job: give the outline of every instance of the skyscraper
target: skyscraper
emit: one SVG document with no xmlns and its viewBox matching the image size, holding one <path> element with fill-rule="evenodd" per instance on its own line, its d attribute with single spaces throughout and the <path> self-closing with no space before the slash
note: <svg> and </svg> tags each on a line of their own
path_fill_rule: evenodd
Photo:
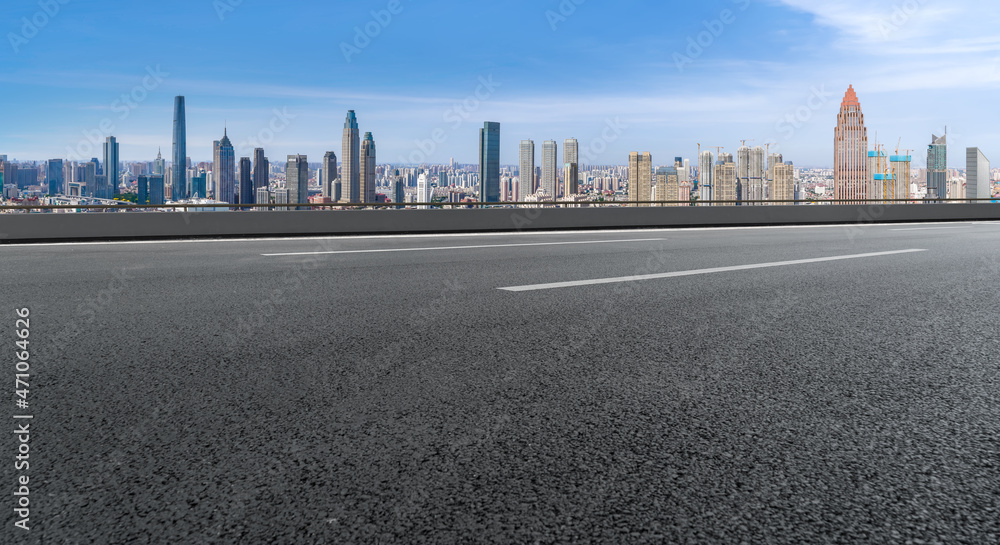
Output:
<svg viewBox="0 0 1000 545">
<path fill-rule="evenodd" d="M 864 123 L 864 116 L 861 110 L 861 106 L 853 86 L 849 86 L 841 105 L 835 130 L 834 192 L 836 200 L 862 200 L 868 198 L 868 161 L 867 155 L 868 147 L 867 130 Z"/>
<path fill-rule="evenodd" d="M 362 202 L 360 175 L 360 135 L 358 122 L 354 110 L 348 110 L 343 133 L 342 150 L 342 188 L 344 200 L 349 203 L 358 203 Z"/>
<path fill-rule="evenodd" d="M 398 169 L 394 171 L 393 182 L 393 202 L 401 204 L 405 202 L 405 183 Z M 404 206 L 397 206 L 401 210 Z"/>
<path fill-rule="evenodd" d="M 757 146 L 752 149 L 750 153 L 749 188 L 747 199 L 753 201 L 761 201 L 765 199 L 765 191 L 767 176 L 766 152 L 763 147 Z M 762 203 L 754 203 L 754 205 L 759 205 Z"/>
<path fill-rule="evenodd" d="M 104 174 L 106 177 L 105 186 L 102 192 L 101 198 L 109 199 L 113 198 L 120 182 L 119 167 L 119 145 L 114 136 L 108 136 L 103 146 L 104 150 Z"/>
<path fill-rule="evenodd" d="M 256 148 L 254 151 L 253 180 L 254 186 L 258 190 L 262 188 L 267 189 L 269 186 L 269 160 L 265 157 L 263 148 Z"/>
<path fill-rule="evenodd" d="M 714 180 L 714 200 L 719 201 L 725 201 L 722 206 L 734 206 L 737 199 L 737 187 L 738 183 L 737 170 L 732 154 L 724 153 L 719 153 L 713 176 Z"/>
<path fill-rule="evenodd" d="M 479 168 L 479 175 L 481 190 L 480 196 L 481 202 L 500 202 L 500 123 L 494 122 L 485 122 L 484 127 L 480 129 Z"/>
<path fill-rule="evenodd" d="M 531 140 L 522 140 L 520 144 L 519 161 L 519 176 L 518 193 L 515 198 L 517 202 L 525 202 L 526 197 L 535 193 L 534 183 L 535 171 L 535 143 Z"/>
<path fill-rule="evenodd" d="M 371 132 L 366 132 L 361 147 L 360 171 L 359 175 L 361 186 L 362 202 L 367 203 L 376 203 L 376 185 L 377 181 L 376 172 L 376 145 Z"/>
<path fill-rule="evenodd" d="M 241 157 L 239 161 L 239 204 L 254 204 L 255 200 L 255 190 L 252 179 L 252 163 L 250 157 Z"/>
<path fill-rule="evenodd" d="M 289 155 L 286 165 L 286 188 L 288 192 L 288 204 L 294 204 L 307 203 L 309 195 L 308 190 L 308 180 L 309 176 L 307 156 L 303 155 Z M 306 207 L 296 208 L 303 211 Z"/>
<path fill-rule="evenodd" d="M 737 200 L 744 201 L 749 200 L 749 193 L 751 165 L 751 149 L 745 145 L 737 149 L 736 159 L 737 177 Z"/>
<path fill-rule="evenodd" d="M 680 191 L 679 172 L 677 167 L 659 167 L 656 172 L 656 201 L 680 201 Z M 659 206 L 679 206 L 675 202 L 668 204 L 662 204 Z"/>
<path fill-rule="evenodd" d="M 47 170 L 48 195 L 59 195 L 65 193 L 64 163 L 62 159 L 53 159 L 48 161 Z"/>
<path fill-rule="evenodd" d="M 173 132 L 172 175 L 171 183 L 172 187 L 172 199 L 176 201 L 186 199 L 189 193 L 186 174 L 187 157 L 186 146 L 186 127 L 185 96 L 175 96 Z"/>
<path fill-rule="evenodd" d="M 322 166 L 323 178 L 321 181 L 322 185 L 322 196 L 331 198 L 335 201 L 339 200 L 340 195 L 336 195 L 334 184 L 338 177 L 338 170 L 337 157 L 334 151 L 330 151 L 325 153 Z"/>
<path fill-rule="evenodd" d="M 429 176 L 425 173 L 421 172 L 418 177 L 417 182 L 417 193 L 416 198 L 418 203 L 430 203 L 433 196 L 433 189 L 432 189 Z M 428 209 L 429 207 L 425 205 L 417 207 L 420 209 Z"/>
<path fill-rule="evenodd" d="M 578 140 L 574 138 L 564 140 L 564 164 L 566 165 L 564 173 L 564 196 L 573 195 L 579 193 L 579 147 Z"/>
<path fill-rule="evenodd" d="M 947 184 L 948 180 L 947 163 L 947 135 L 940 137 L 932 134 L 932 141 L 928 148 L 927 161 L 927 198 L 934 199 L 943 199 L 947 198 Z"/>
<path fill-rule="evenodd" d="M 775 201 L 788 201 L 795 200 L 794 173 L 794 166 L 790 163 L 785 163 L 777 161 L 770 167 L 773 174 L 773 181 L 769 191 L 771 191 L 770 200 Z M 775 203 L 773 204 L 786 205 L 793 203 Z"/>
<path fill-rule="evenodd" d="M 651 201 L 652 185 L 652 161 L 650 152 L 631 152 L 629 160 L 629 200 L 635 203 Z"/>
<path fill-rule="evenodd" d="M 989 161 L 980 149 L 975 147 L 971 147 L 967 149 L 967 174 L 966 197 L 970 199 L 990 199 L 992 196 L 992 185 L 990 164 Z"/>
<path fill-rule="evenodd" d="M 558 188 L 558 155 L 557 142 L 550 140 L 543 143 L 542 158 L 542 163 L 541 188 L 550 196 L 554 198 L 559 197 Z"/>
<path fill-rule="evenodd" d="M 911 199 L 911 194 L 910 185 L 912 156 L 908 155 L 901 156 L 895 155 L 890 157 L 891 170 L 895 184 L 895 188 L 893 194 L 893 199 Z M 895 203 L 899 205 L 904 203 Z"/>
<path fill-rule="evenodd" d="M 216 174 L 214 175 L 215 195 L 216 199 L 223 202 L 231 204 L 237 204 L 236 195 L 236 161 L 234 148 L 227 134 L 227 130 L 224 130 L 224 138 L 219 142 L 217 163 L 212 167 Z"/>
<path fill-rule="evenodd" d="M 83 195 L 88 197 L 92 197 L 96 196 L 98 192 L 97 183 L 97 164 L 94 160 L 84 164 L 83 177 L 84 190 Z"/>
<path fill-rule="evenodd" d="M 714 175 L 713 154 L 709 151 L 702 151 L 699 157 L 699 166 L 698 195 L 700 201 L 708 202 L 714 199 L 713 189 L 714 185 Z"/>
<path fill-rule="evenodd" d="M 158 150 L 158 154 L 156 159 L 154 162 L 152 173 L 153 175 L 164 176 L 166 172 L 166 168 L 165 161 L 162 157 L 162 154 L 160 150 Z"/>
</svg>

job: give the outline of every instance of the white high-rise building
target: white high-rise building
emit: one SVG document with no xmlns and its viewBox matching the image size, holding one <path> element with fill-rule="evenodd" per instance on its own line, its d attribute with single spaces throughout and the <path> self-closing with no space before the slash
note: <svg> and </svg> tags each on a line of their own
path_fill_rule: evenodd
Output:
<svg viewBox="0 0 1000 545">
<path fill-rule="evenodd" d="M 712 201 L 714 196 L 713 190 L 714 186 L 714 155 L 709 151 L 704 151 L 700 153 L 699 162 L 699 201 Z"/>
<path fill-rule="evenodd" d="M 422 172 L 418 177 L 417 184 L 417 202 L 422 203 L 430 203 L 433 196 L 433 189 L 431 186 L 430 178 L 427 174 Z M 421 209 L 428 209 L 430 206 L 424 205 L 417 207 Z"/>
<path fill-rule="evenodd" d="M 966 198 L 973 199 L 988 199 L 992 197 L 992 185 L 990 173 L 990 162 L 979 148 L 971 147 L 967 149 L 967 171 Z"/>
<path fill-rule="evenodd" d="M 534 184 L 535 170 L 535 143 L 531 140 L 522 140 L 520 144 L 519 169 L 519 177 L 518 190 L 516 193 L 516 200 L 519 202 L 525 202 L 525 198 L 535 192 Z"/>
<path fill-rule="evenodd" d="M 557 143 L 552 140 L 543 142 L 541 187 L 546 194 L 554 198 L 558 196 L 558 156 Z"/>
</svg>

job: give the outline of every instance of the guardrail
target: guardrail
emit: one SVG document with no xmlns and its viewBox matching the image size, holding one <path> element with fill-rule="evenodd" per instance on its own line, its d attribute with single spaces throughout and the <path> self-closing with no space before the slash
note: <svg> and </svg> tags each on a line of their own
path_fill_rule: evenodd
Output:
<svg viewBox="0 0 1000 545">
<path fill-rule="evenodd" d="M 643 203 L 616 202 L 603 206 L 578 207 L 573 203 L 431 203 L 426 206 L 451 206 L 454 210 L 397 209 L 392 203 L 360 204 L 349 208 L 392 208 L 396 210 L 357 210 L 345 211 L 289 210 L 244 212 L 56 213 L 0 213 L 0 243 L 101 240 L 322 236 L 341 236 L 375 234 L 501 232 L 525 231 L 783 225 L 854 224 L 939 221 L 1000 221 L 1000 205 L 978 201 L 971 204 L 889 204 L 879 201 L 862 204 L 837 204 L 822 206 L 647 206 Z M 187 208 L 221 208 L 229 205 L 189 204 Z M 319 207 L 311 204 L 272 205 L 268 207 Z M 184 208 L 184 205 L 166 205 L 158 208 Z M 119 208 L 112 205 L 94 205 L 98 208 Z M 76 206 L 55 208 L 83 209 Z M 339 204 L 324 207 L 344 207 Z"/>
<path fill-rule="evenodd" d="M 1000 197 L 983 199 L 910 199 L 832 200 L 809 199 L 805 200 L 769 200 L 655 201 L 565 201 L 511 202 L 441 202 L 419 203 L 295 203 L 243 204 L 215 203 L 176 203 L 160 205 L 138 204 L 125 201 L 110 205 L 57 205 L 23 204 L 0 206 L 0 211 L 52 210 L 186 210 L 204 208 L 255 211 L 279 208 L 349 209 L 467 208 L 558 208 L 569 207 L 578 208 L 633 207 L 638 206 L 665 207 L 746 206 L 868 204 L 955 204 L 998 203 Z"/>
</svg>

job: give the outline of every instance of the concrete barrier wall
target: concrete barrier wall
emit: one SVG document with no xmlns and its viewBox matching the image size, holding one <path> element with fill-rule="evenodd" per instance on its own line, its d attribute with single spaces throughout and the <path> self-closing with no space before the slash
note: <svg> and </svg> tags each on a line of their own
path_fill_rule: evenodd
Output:
<svg viewBox="0 0 1000 545">
<path fill-rule="evenodd" d="M 0 243 L 59 241 L 286 236 L 483 232 L 677 227 L 840 224 L 943 221 L 1000 220 L 1000 204 L 982 204 L 786 206 L 615 208 L 404 210 L 304 211 L 163 213 L 0 214 Z"/>
</svg>

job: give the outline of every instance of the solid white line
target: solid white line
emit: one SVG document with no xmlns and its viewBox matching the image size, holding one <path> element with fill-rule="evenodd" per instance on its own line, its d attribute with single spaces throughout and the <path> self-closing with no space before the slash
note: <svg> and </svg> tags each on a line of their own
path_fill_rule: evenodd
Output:
<svg viewBox="0 0 1000 545">
<path fill-rule="evenodd" d="M 886 256 L 929 251 L 922 249 L 905 250 L 840 256 L 779 262 L 715 268 L 644 275 L 577 281 L 497 288 L 501 290 L 515 292 L 535 291 L 573 287 L 649 280 L 680 277 L 737 271 L 826 262 L 844 260 Z"/>
<path fill-rule="evenodd" d="M 508 244 L 490 245 L 455 246 L 410 248 L 377 249 L 363 250 L 327 251 L 267 254 L 260 254 L 266 257 L 278 257 L 301 256 L 346 254 L 383 253 L 398 252 L 431 251 L 470 249 L 503 248 L 566 245 L 596 244 L 615 243 L 646 242 L 667 240 L 662 238 L 650 238 L 644 239 L 602 240 L 553 242 L 543 243 Z"/>
<path fill-rule="evenodd" d="M 916 228 L 896 229 L 892 229 L 892 231 L 910 231 L 933 230 L 949 230 L 968 229 L 972 226 L 963 226 L 961 227 L 932 227 Z"/>
</svg>

